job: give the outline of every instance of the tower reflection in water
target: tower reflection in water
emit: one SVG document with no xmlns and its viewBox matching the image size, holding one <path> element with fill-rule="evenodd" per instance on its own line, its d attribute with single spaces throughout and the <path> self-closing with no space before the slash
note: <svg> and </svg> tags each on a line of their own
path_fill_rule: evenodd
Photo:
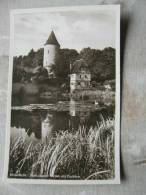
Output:
<svg viewBox="0 0 146 195">
<path fill-rule="evenodd" d="M 100 116 L 102 113 L 103 115 L 107 114 L 107 111 L 98 111 L 93 109 L 93 105 L 89 105 L 84 102 L 79 102 L 72 99 L 67 103 L 63 106 L 63 111 L 53 110 L 35 110 L 31 112 L 23 110 L 12 110 L 11 121 L 11 127 L 15 127 L 17 128 L 13 128 L 14 133 L 16 133 L 15 129 L 21 131 L 21 129 L 25 130 L 27 136 L 30 137 L 34 134 L 34 137 L 38 140 L 43 140 L 47 138 L 45 137 L 56 136 L 57 132 L 66 131 L 74 132 L 83 126 L 88 130 L 90 126 L 95 127 L 97 123 L 97 121 L 101 121 Z"/>
</svg>

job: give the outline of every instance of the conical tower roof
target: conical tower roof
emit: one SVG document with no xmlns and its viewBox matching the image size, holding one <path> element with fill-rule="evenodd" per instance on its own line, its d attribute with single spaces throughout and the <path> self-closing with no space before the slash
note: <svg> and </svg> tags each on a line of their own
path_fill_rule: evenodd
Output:
<svg viewBox="0 0 146 195">
<path fill-rule="evenodd" d="M 50 45 L 55 45 L 60 47 L 60 45 L 57 40 L 55 35 L 54 31 L 51 31 L 51 33 L 48 39 L 45 44 L 45 45 L 52 44 Z"/>
</svg>

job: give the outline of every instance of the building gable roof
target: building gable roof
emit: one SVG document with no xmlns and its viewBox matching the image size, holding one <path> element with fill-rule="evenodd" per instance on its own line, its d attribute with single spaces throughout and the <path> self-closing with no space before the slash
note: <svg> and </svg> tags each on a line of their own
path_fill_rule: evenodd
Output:
<svg viewBox="0 0 146 195">
<path fill-rule="evenodd" d="M 60 48 L 60 44 L 59 44 L 55 35 L 54 31 L 51 31 L 51 33 L 48 39 L 45 44 L 46 45 L 50 45 L 48 44 L 59 46 Z"/>
<path fill-rule="evenodd" d="M 85 60 L 81 59 L 77 60 L 73 63 L 71 70 L 71 74 L 78 73 L 80 73 L 84 70 L 86 73 L 90 73 L 88 66 Z"/>
</svg>

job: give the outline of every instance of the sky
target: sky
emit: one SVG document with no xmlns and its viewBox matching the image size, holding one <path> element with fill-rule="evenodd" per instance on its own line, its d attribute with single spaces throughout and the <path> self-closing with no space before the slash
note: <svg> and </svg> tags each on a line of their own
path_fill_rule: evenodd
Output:
<svg viewBox="0 0 146 195">
<path fill-rule="evenodd" d="M 81 11 L 73 11 L 45 12 L 16 14 L 14 18 L 14 48 L 13 55 L 17 56 L 22 55 L 27 55 L 32 48 L 36 51 L 38 49 L 43 47 L 45 42 L 48 38 L 51 31 L 54 31 L 57 39 L 60 44 L 61 48 L 66 48 L 75 49 L 79 51 L 84 48 L 89 47 L 97 49 L 103 49 L 106 47 L 111 47 L 115 48 L 116 28 L 116 19 L 115 12 L 109 10 L 102 11 L 104 10 L 94 11 L 85 11 L 79 10 Z"/>
</svg>

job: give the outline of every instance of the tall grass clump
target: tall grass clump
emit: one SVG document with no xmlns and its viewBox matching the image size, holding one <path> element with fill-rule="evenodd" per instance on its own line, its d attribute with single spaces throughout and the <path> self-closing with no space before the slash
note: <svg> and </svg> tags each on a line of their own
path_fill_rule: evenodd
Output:
<svg viewBox="0 0 146 195">
<path fill-rule="evenodd" d="M 64 179 L 110 179 L 114 178 L 114 133 L 114 119 L 104 119 L 100 122 L 98 122 L 95 128 L 91 127 L 87 130 L 86 128 L 82 126 L 76 132 L 66 131 L 61 131 L 54 136 L 36 144 L 30 143 L 28 144 L 21 136 L 15 140 L 11 141 L 10 151 L 9 170 L 9 177 L 14 176 L 24 176 L 29 178 L 38 177 L 51 178 L 55 179 L 59 178 Z"/>
</svg>

